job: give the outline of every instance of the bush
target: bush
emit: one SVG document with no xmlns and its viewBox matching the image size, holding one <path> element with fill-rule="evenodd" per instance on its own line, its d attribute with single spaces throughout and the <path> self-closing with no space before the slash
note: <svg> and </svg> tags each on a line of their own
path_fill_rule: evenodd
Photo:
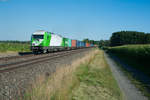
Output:
<svg viewBox="0 0 150 100">
<path fill-rule="evenodd" d="M 130 64 L 131 64 L 131 66 L 136 68 L 142 71 L 150 76 L 150 71 L 149 73 L 150 67 L 149 68 L 150 64 L 150 61 L 149 63 L 150 57 L 150 45 L 125 45 L 123 46 L 114 47 L 110 47 L 109 46 L 108 51 L 116 55 Z"/>
</svg>

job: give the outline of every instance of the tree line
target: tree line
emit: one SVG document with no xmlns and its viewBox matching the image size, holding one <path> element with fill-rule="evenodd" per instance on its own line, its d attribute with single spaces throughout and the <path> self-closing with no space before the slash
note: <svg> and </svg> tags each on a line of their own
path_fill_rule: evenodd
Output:
<svg viewBox="0 0 150 100">
<path fill-rule="evenodd" d="M 141 32 L 131 31 L 121 31 L 119 32 L 114 32 L 111 37 L 110 40 L 110 46 L 117 46 L 129 44 L 149 44 L 150 42 L 150 34 L 148 33 Z"/>
<path fill-rule="evenodd" d="M 82 42 L 91 43 L 89 44 L 99 45 L 99 42 L 101 41 L 90 40 L 87 38 L 82 40 L 84 41 Z"/>
<path fill-rule="evenodd" d="M 139 32 L 135 31 L 118 31 L 120 32 L 116 32 L 112 33 L 112 35 L 109 40 L 101 40 L 99 41 L 99 45 L 100 47 L 111 46 L 118 46 L 132 44 L 150 44 L 150 33 Z"/>
<path fill-rule="evenodd" d="M 12 40 L 0 40 L 0 43 L 23 43 L 21 44 L 28 43 L 29 45 L 30 41 L 24 41 Z"/>
</svg>

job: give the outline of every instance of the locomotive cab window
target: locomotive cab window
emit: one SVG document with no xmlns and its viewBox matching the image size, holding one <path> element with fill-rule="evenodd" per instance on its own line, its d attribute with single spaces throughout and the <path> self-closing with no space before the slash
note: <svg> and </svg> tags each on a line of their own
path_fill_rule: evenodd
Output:
<svg viewBox="0 0 150 100">
<path fill-rule="evenodd" d="M 45 37 L 42 35 L 33 35 L 32 38 L 37 39 L 43 39 Z"/>
</svg>

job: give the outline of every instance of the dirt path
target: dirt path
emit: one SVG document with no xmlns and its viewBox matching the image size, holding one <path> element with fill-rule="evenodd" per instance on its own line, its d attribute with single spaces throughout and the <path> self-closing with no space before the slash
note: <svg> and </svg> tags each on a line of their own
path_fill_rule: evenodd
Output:
<svg viewBox="0 0 150 100">
<path fill-rule="evenodd" d="M 148 100 L 148 98 L 142 95 L 140 91 L 133 85 L 127 77 L 128 76 L 125 76 L 123 72 L 118 68 L 120 67 L 117 67 L 117 65 L 106 53 L 104 54 L 107 61 L 116 80 L 117 81 L 120 88 L 123 93 L 124 97 L 125 100 Z"/>
</svg>

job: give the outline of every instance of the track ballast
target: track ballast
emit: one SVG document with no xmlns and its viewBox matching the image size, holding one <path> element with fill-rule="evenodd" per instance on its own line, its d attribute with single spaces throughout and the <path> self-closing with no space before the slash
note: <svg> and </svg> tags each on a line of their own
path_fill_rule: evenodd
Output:
<svg viewBox="0 0 150 100">
<path fill-rule="evenodd" d="M 65 56 L 67 56 L 74 53 L 81 52 L 87 49 L 90 49 L 88 48 L 84 48 L 82 49 L 78 49 L 67 51 L 56 52 L 47 54 L 34 55 L 30 54 L 32 55 L 20 56 L 16 56 L 16 58 L 14 57 L 9 58 L 11 59 L 7 59 L 7 63 L 5 64 L 1 64 L 0 67 L 0 73 L 7 72 L 20 68 L 25 67 L 27 67 L 32 64 L 36 64 L 47 61 L 53 59 Z M 11 60 L 14 59 L 19 60 L 20 58 L 24 58 L 24 60 L 12 62 Z M 4 59 L 6 59 L 5 57 Z"/>
</svg>

